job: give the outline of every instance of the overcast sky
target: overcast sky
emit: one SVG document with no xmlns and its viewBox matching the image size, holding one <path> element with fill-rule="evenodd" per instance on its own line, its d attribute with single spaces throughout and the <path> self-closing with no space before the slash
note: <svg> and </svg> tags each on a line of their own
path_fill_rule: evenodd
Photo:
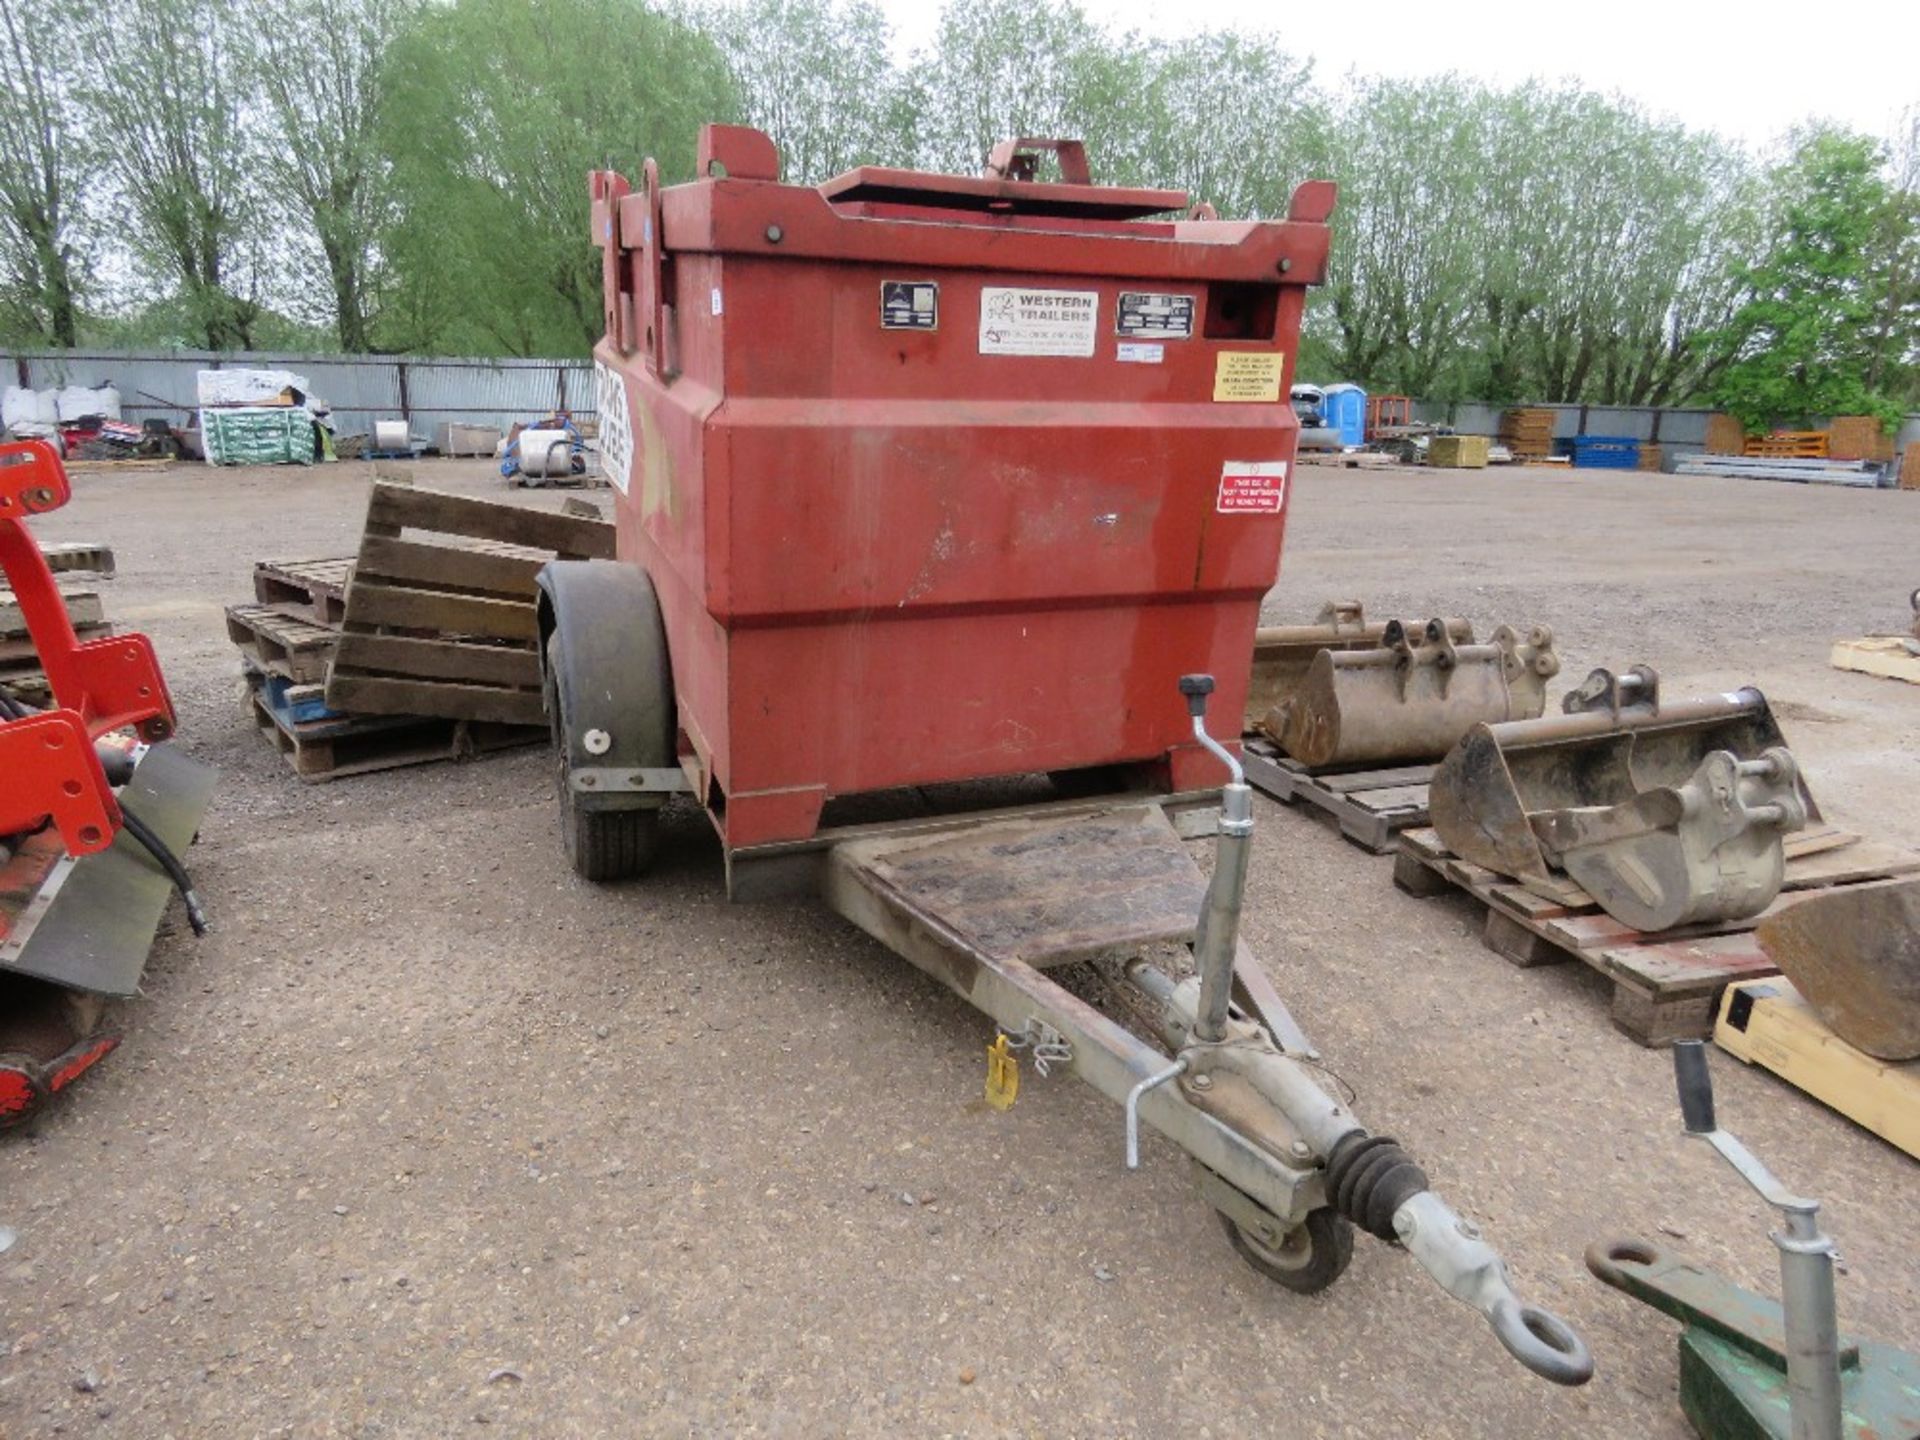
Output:
<svg viewBox="0 0 1920 1440">
<path fill-rule="evenodd" d="M 1652 109 L 1761 147 L 1810 113 L 1823 115 L 1884 138 L 1902 109 L 1920 103 L 1920 0 L 1836 0 L 1823 4 L 1706 4 L 1693 0 L 1609 0 L 1605 3 L 1413 3 L 1401 0 L 1282 5 L 1275 0 L 1083 0 L 1085 11 L 1114 29 L 1174 36 L 1206 28 L 1276 32 L 1287 50 L 1313 57 L 1318 80 L 1328 86 L 1352 72 L 1413 77 L 1455 71 L 1497 83 L 1573 77 L 1591 89 L 1622 92 Z M 895 27 L 896 49 L 903 54 L 931 39 L 939 6 L 926 0 L 878 0 Z"/>
</svg>

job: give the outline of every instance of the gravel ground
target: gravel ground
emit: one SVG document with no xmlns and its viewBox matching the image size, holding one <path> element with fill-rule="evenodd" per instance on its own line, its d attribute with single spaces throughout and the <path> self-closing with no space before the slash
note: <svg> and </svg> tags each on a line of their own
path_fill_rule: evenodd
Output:
<svg viewBox="0 0 1920 1440">
<path fill-rule="evenodd" d="M 122 1049 L 34 1128 L 0 1137 L 0 1214 L 21 1236 L 0 1262 L 0 1436 L 897 1435 L 1679 1436 L 1673 1326 L 1585 1276 L 1583 1247 L 1616 1233 L 1642 1233 L 1757 1289 L 1775 1288 L 1766 1213 L 1717 1159 L 1677 1138 L 1668 1062 L 1610 1028 L 1606 985 L 1577 965 L 1517 971 L 1483 950 L 1469 906 L 1396 893 L 1388 870 L 1307 817 L 1260 801 L 1247 935 L 1373 1125 L 1398 1135 L 1506 1256 L 1520 1290 L 1580 1326 L 1598 1358 L 1594 1383 L 1570 1392 L 1533 1380 L 1404 1256 L 1363 1238 L 1347 1277 L 1311 1299 L 1280 1292 L 1233 1256 L 1172 1147 L 1151 1138 L 1140 1173 L 1123 1172 L 1119 1113 L 1074 1083 L 1032 1081 L 1007 1115 L 981 1104 L 982 1018 L 817 906 L 729 906 L 704 820 L 675 809 L 661 872 L 637 886 L 590 888 L 564 868 L 541 751 L 303 787 L 245 718 L 221 607 L 248 598 L 254 558 L 351 552 L 365 496 L 362 465 L 319 470 L 78 475 L 74 504 L 35 525 L 43 539 L 105 539 L 120 557 L 109 614 L 154 636 L 180 710 L 183 745 L 224 772 L 192 863 L 217 929 L 196 942 L 176 912 L 161 934 Z M 1672 691 L 1766 687 L 1830 819 L 1920 847 L 1920 690 L 1827 669 L 1831 638 L 1901 627 L 1920 542 L 1920 495 L 1634 475 L 1308 471 L 1299 478 L 1285 574 L 1268 615 L 1305 618 L 1330 596 L 1362 597 L 1372 613 L 1553 624 L 1571 682 L 1595 664 L 1655 663 Z M 1920 1349 L 1915 1163 L 1771 1078 L 1717 1056 L 1722 1115 L 1787 1178 L 1822 1196 L 1847 1260 L 1839 1291 L 1844 1326 Z M 422 464 L 421 482 L 498 494 L 485 465 Z"/>
</svg>

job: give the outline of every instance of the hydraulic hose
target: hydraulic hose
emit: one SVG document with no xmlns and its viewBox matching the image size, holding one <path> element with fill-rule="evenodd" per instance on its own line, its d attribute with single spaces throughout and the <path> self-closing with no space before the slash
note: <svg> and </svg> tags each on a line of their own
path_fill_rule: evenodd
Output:
<svg viewBox="0 0 1920 1440">
<path fill-rule="evenodd" d="M 164 869 L 182 897 L 190 923 L 196 936 L 204 935 L 208 928 L 208 921 L 186 869 L 170 848 L 122 799 L 120 809 L 124 826 Z"/>
</svg>

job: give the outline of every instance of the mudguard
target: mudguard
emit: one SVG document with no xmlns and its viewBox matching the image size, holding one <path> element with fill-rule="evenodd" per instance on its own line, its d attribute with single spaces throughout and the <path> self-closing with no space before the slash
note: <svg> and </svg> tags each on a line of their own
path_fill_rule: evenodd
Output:
<svg viewBox="0 0 1920 1440">
<path fill-rule="evenodd" d="M 580 807 L 589 810 L 658 808 L 670 794 L 687 788 L 678 771 L 676 741 L 677 721 L 670 657 L 658 602 L 651 579 L 640 566 L 609 560 L 557 560 L 544 565 L 537 578 L 543 678 L 552 722 L 552 697 L 557 691 L 568 720 L 568 734 L 557 736 L 570 774 L 604 776 L 602 783 L 575 791 Z"/>
</svg>

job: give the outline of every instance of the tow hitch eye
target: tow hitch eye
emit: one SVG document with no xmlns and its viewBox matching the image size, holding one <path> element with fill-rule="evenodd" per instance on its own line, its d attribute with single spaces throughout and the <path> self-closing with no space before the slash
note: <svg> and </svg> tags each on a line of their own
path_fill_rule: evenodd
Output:
<svg viewBox="0 0 1920 1440">
<path fill-rule="evenodd" d="M 1503 1263 L 1478 1230 L 1430 1190 L 1425 1173 L 1391 1137 L 1370 1135 L 1299 1062 L 1231 1016 L 1232 988 L 1253 829 L 1251 793 L 1237 758 L 1206 731 L 1206 710 L 1215 685 L 1211 675 L 1189 674 L 1178 681 L 1191 716 L 1194 739 L 1227 767 L 1214 862 L 1193 944 L 1199 986 L 1175 985 L 1141 962 L 1129 969 L 1138 984 L 1164 999 L 1179 1046 L 1171 1064 L 1139 1079 L 1127 1097 L 1128 1166 L 1138 1165 L 1138 1111 L 1143 1098 L 1181 1076 L 1218 1072 L 1237 1076 L 1273 1107 L 1299 1139 L 1289 1152 L 1299 1161 L 1323 1165 L 1325 1204 L 1338 1215 L 1381 1240 L 1400 1243 L 1446 1292 L 1484 1315 L 1504 1347 L 1529 1370 L 1560 1385 L 1581 1385 L 1593 1374 L 1592 1356 L 1579 1335 L 1553 1313 L 1521 1302 L 1509 1284 Z"/>
</svg>

